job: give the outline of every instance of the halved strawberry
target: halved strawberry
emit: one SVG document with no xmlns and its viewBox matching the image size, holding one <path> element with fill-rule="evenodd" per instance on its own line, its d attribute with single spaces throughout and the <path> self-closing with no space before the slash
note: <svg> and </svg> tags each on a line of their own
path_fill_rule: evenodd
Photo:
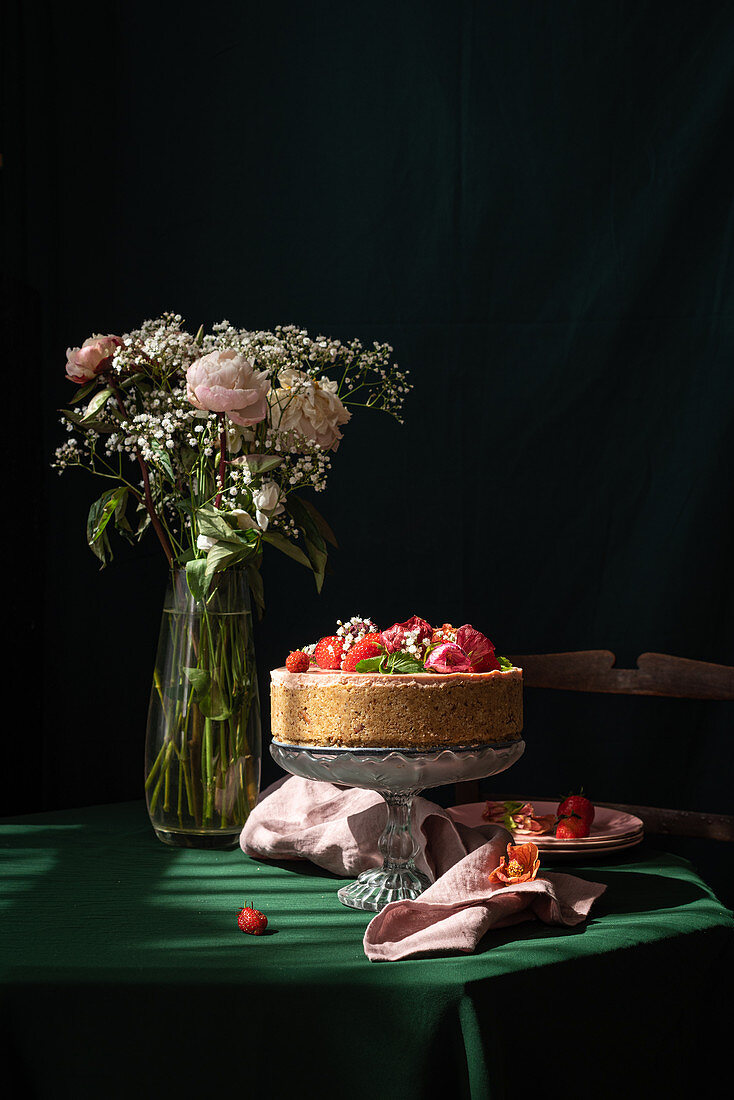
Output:
<svg viewBox="0 0 734 1100">
<path fill-rule="evenodd" d="M 351 672 L 356 671 L 356 666 L 359 661 L 380 655 L 383 651 L 383 647 L 380 641 L 380 633 L 368 633 L 347 651 L 342 660 L 342 670 Z"/>
<path fill-rule="evenodd" d="M 314 659 L 318 666 L 323 669 L 334 670 L 340 669 L 344 646 L 344 642 L 342 638 L 336 635 L 322 638 L 317 644 L 314 653 Z"/>
</svg>

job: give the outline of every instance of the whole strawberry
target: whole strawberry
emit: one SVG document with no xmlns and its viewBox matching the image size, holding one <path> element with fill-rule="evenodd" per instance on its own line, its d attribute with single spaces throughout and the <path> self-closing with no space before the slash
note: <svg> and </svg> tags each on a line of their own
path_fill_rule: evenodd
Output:
<svg viewBox="0 0 734 1100">
<path fill-rule="evenodd" d="M 298 650 L 290 653 L 286 659 L 285 666 L 289 672 L 293 673 L 308 672 L 310 665 L 310 658 L 304 651 Z"/>
<path fill-rule="evenodd" d="M 267 917 L 261 912 L 247 904 L 238 912 L 238 925 L 240 930 L 248 934 L 257 935 L 262 935 L 266 929 L 268 924 Z"/>
<path fill-rule="evenodd" d="M 593 822 L 595 814 L 595 809 L 593 803 L 580 793 L 569 795 L 560 802 L 557 808 L 557 816 L 561 818 L 574 816 L 578 817 L 590 826 Z"/>
<path fill-rule="evenodd" d="M 590 833 L 590 825 L 577 816 L 571 816 L 560 819 L 556 827 L 555 834 L 556 838 L 570 840 L 588 837 Z"/>
<path fill-rule="evenodd" d="M 379 632 L 374 632 L 366 635 L 349 649 L 343 658 L 341 667 L 343 671 L 354 672 L 359 661 L 380 655 L 383 651 Z"/>
<path fill-rule="evenodd" d="M 344 647 L 344 640 L 340 637 L 335 635 L 325 637 L 319 640 L 314 651 L 314 660 L 320 668 L 328 670 L 337 670 L 341 668 L 341 664 Z"/>
</svg>

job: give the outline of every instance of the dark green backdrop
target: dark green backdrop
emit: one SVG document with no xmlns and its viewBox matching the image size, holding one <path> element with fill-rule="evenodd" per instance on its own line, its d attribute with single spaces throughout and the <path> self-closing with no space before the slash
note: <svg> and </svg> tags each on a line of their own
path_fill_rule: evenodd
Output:
<svg viewBox="0 0 734 1100">
<path fill-rule="evenodd" d="M 411 615 L 476 624 L 506 653 L 611 647 L 625 665 L 646 649 L 734 664 L 732 550 L 734 301 L 731 247 L 734 228 L 734 5 L 729 3 L 412 0 L 380 2 L 88 4 L 9 0 L 4 9 L 5 166 L 4 171 L 6 430 L 13 437 L 5 465 L 7 628 L 19 666 L 5 687 L 17 714 L 6 729 L 5 813 L 139 797 L 145 716 L 165 570 L 153 540 L 100 573 L 83 540 L 86 511 L 96 487 L 80 473 L 57 479 L 47 464 L 62 435 L 54 411 L 68 399 L 63 352 L 93 331 L 117 332 L 170 308 L 196 326 L 223 318 L 253 328 L 293 322 L 340 337 L 388 340 L 415 383 L 403 428 L 375 413 L 353 418 L 321 504 L 342 542 L 321 597 L 306 572 L 283 558 L 265 565 L 268 611 L 257 638 L 262 688 L 289 648 L 333 630 L 335 620 L 359 612 L 385 623 Z M 505 782 L 530 793 L 561 792 L 580 782 L 593 797 L 731 812 L 731 705 L 526 694 L 527 755 Z"/>
</svg>

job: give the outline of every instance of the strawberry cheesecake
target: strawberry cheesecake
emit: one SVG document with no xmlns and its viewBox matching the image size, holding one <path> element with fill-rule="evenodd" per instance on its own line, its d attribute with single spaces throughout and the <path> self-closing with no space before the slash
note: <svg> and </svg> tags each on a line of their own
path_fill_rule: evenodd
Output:
<svg viewBox="0 0 734 1100">
<path fill-rule="evenodd" d="M 429 751 L 442 748 L 475 747 L 517 740 L 522 729 L 522 671 L 498 655 L 489 639 L 469 625 L 457 628 L 448 623 L 436 628 L 416 616 L 381 632 L 372 621 L 355 616 L 346 623 L 338 622 L 336 633 L 290 653 L 283 667 L 271 671 L 271 723 L 273 739 L 279 743 L 319 747 L 390 748 Z"/>
</svg>

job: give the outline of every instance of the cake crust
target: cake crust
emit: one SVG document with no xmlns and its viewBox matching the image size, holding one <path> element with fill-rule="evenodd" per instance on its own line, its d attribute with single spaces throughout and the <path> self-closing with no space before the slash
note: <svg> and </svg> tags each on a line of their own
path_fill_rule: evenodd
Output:
<svg viewBox="0 0 734 1100">
<path fill-rule="evenodd" d="M 271 722 L 273 739 L 281 743 L 327 747 L 435 749 L 478 746 L 515 740 L 522 730 L 522 671 L 516 668 L 482 673 L 418 673 L 407 675 L 314 670 L 293 674 L 282 668 L 271 671 Z"/>
</svg>

